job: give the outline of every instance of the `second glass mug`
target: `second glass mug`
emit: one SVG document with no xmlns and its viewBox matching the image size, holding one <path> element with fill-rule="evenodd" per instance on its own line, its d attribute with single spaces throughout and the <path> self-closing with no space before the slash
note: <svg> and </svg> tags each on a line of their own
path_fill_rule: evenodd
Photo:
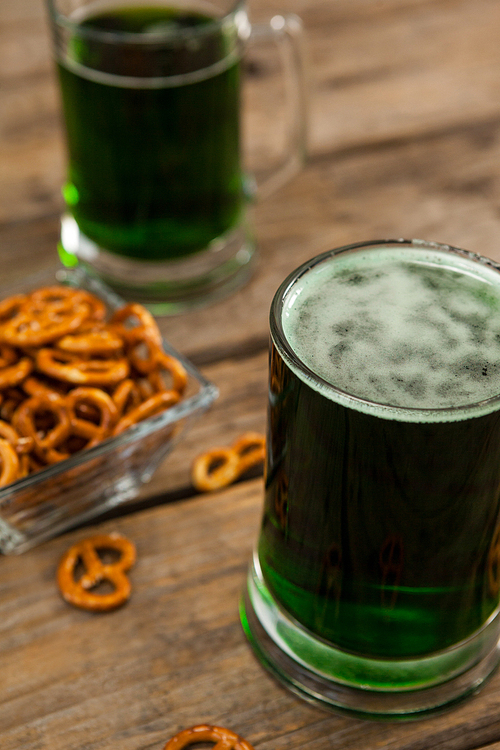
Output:
<svg viewBox="0 0 500 750">
<path fill-rule="evenodd" d="M 278 167 L 257 186 L 257 197 L 264 197 L 288 179 L 302 165 L 305 151 L 305 105 L 301 22 L 295 15 L 274 16 L 268 24 L 250 25 L 244 2 L 218 0 L 208 3 L 156 3 L 151 0 L 104 1 L 86 0 L 47 0 L 61 91 L 69 161 L 68 176 L 63 192 L 68 212 L 62 218 L 60 256 L 65 265 L 83 264 L 125 295 L 144 302 L 157 314 L 175 313 L 220 297 L 245 282 L 253 266 L 255 245 L 246 210 L 255 180 L 244 174 L 240 132 L 242 57 L 249 43 L 275 42 L 282 56 L 289 116 L 286 148 Z"/>
</svg>

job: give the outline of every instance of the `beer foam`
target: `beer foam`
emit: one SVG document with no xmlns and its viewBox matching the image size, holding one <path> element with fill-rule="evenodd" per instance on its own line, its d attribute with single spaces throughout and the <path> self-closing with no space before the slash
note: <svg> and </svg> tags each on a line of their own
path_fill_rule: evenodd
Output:
<svg viewBox="0 0 500 750">
<path fill-rule="evenodd" d="M 311 383 L 331 399 L 344 403 L 346 394 L 371 404 L 348 404 L 363 411 L 382 414 L 375 404 L 396 408 L 392 418 L 405 418 L 398 410 L 446 410 L 474 405 L 474 416 L 500 408 L 499 404 L 480 407 L 480 403 L 500 395 L 500 274 L 492 268 L 461 256 L 437 250 L 382 246 L 353 253 L 340 254 L 318 264 L 301 276 L 289 290 L 284 302 L 282 320 L 284 334 L 292 349 L 309 370 L 335 388 L 326 388 L 320 383 Z M 412 416 L 411 421 L 434 421 L 441 418 L 422 414 Z M 457 414 L 446 419 L 462 419 L 471 414 Z M 304 371 L 298 373 L 304 380 Z"/>
</svg>

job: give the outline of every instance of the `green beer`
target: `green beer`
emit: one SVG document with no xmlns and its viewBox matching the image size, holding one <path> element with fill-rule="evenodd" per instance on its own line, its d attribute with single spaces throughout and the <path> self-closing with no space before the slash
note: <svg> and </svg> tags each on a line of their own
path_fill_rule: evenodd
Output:
<svg viewBox="0 0 500 750">
<path fill-rule="evenodd" d="M 241 222 L 244 205 L 243 180 L 240 164 L 240 58 L 236 53 L 235 30 L 216 25 L 214 33 L 204 33 L 215 19 L 207 14 L 169 6 L 122 7 L 91 4 L 92 15 L 82 15 L 67 48 L 67 53 L 58 63 L 69 155 L 68 181 L 64 189 L 65 200 L 83 235 L 110 252 L 134 259 L 156 261 L 180 259 L 207 248 L 212 241 L 228 233 Z M 184 31 L 194 37 L 193 44 L 178 45 Z"/>
<path fill-rule="evenodd" d="M 254 608 L 258 615 L 247 629 L 252 640 L 275 638 L 282 650 L 321 679 L 347 686 L 346 696 L 323 698 L 324 702 L 361 712 L 392 715 L 429 710 L 468 691 L 462 682 L 454 688 L 453 678 L 487 659 L 489 673 L 496 658 L 500 573 L 500 275 L 497 268 L 466 253 L 426 244 L 394 242 L 325 255 L 298 271 L 277 293 L 271 317 L 270 401 L 265 506 L 247 612 Z M 273 669 L 288 683 L 301 684 L 281 663 Z M 393 694 L 389 702 L 367 699 L 368 692 Z M 272 646 L 262 655 L 267 663 L 280 660 Z M 348 694 L 355 689 L 365 692 L 361 701 Z M 428 700 L 422 697 L 431 685 L 436 695 Z M 440 680 L 451 686 L 438 694 Z M 308 695 L 319 686 L 299 688 Z M 394 691 L 408 694 L 399 703 Z M 254 635 L 263 624 L 266 636 Z"/>
</svg>

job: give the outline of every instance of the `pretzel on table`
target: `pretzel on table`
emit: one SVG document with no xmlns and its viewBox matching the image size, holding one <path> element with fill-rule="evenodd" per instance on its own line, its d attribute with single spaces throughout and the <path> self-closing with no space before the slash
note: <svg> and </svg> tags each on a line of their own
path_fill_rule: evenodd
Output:
<svg viewBox="0 0 500 750">
<path fill-rule="evenodd" d="M 193 744 L 211 742 L 215 743 L 213 750 L 255 750 L 251 744 L 231 730 L 223 727 L 211 725 L 202 724 L 183 730 L 170 739 L 165 745 L 163 750 L 182 750 L 186 747 Z"/>
<path fill-rule="evenodd" d="M 136 547 L 131 541 L 115 532 L 110 534 L 98 534 L 82 540 L 74 545 L 63 555 L 57 570 L 57 580 L 60 591 L 65 600 L 76 607 L 96 612 L 112 610 L 122 605 L 129 599 L 131 592 L 131 583 L 126 573 L 136 561 Z M 120 553 L 120 560 L 110 563 L 103 563 L 98 554 L 98 550 L 113 550 Z M 104 580 L 112 584 L 114 590 L 110 593 L 100 593 L 93 591 Z M 86 570 L 79 579 L 75 580 L 75 570 L 80 561 Z"/>
<path fill-rule="evenodd" d="M 192 481 L 195 488 L 203 492 L 214 491 L 230 485 L 250 469 L 264 462 L 265 456 L 265 437 L 257 432 L 246 432 L 229 447 L 216 447 L 198 456 L 193 463 L 192 470 Z"/>
</svg>

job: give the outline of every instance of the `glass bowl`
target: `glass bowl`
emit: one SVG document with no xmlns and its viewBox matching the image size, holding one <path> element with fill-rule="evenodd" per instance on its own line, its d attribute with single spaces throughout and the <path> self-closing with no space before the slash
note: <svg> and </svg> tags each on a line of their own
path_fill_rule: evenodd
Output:
<svg viewBox="0 0 500 750">
<path fill-rule="evenodd" d="M 183 400 L 159 414 L 140 422 L 117 436 L 108 439 L 92 448 L 83 450 L 66 459 L 0 488 L 0 553 L 20 553 L 65 530 L 99 515 L 136 496 L 144 483 L 148 482 L 159 464 L 194 420 L 202 414 L 218 396 L 218 389 L 203 377 L 193 364 L 164 341 L 164 350 L 182 363 L 188 374 L 188 389 Z M 12 295 L 56 283 L 82 288 L 102 298 L 111 313 L 126 303 L 98 280 L 79 268 L 42 273 L 0 291 L 0 300 Z"/>
</svg>

